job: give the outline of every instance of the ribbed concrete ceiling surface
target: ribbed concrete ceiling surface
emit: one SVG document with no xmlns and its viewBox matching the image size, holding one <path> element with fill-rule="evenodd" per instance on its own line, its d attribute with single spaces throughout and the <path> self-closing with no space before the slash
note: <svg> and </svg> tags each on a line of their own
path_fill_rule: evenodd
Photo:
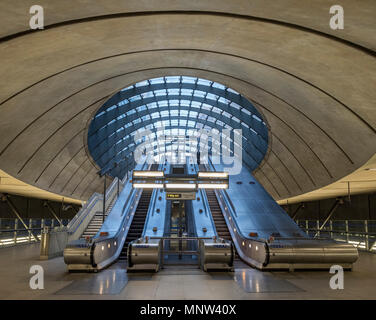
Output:
<svg viewBox="0 0 376 320">
<path fill-rule="evenodd" d="M 39 1 L 45 7 L 47 28 L 42 31 L 27 31 L 30 1 L 1 1 L 0 27 L 3 38 L 0 44 L 1 77 L 0 82 L 0 168 L 16 178 L 49 191 L 80 199 L 86 199 L 95 191 L 100 191 L 102 182 L 97 173 L 99 168 L 88 154 L 87 141 L 89 123 L 102 105 L 123 88 L 140 81 L 160 77 L 181 75 L 201 78 L 220 83 L 240 93 L 262 114 L 269 128 L 269 148 L 266 156 L 254 175 L 276 199 L 291 197 L 326 186 L 349 174 L 367 162 L 376 153 L 376 90 L 375 37 L 375 2 L 365 0 L 361 6 L 352 1 L 337 1 L 345 7 L 345 29 L 334 31 L 329 28 L 329 6 L 325 0 L 307 4 L 301 1 L 281 1 L 270 6 L 263 1 L 201 2 L 173 1 L 152 2 L 126 1 L 106 1 L 99 5 L 97 1 L 82 1 L 76 6 L 58 1 Z"/>
</svg>

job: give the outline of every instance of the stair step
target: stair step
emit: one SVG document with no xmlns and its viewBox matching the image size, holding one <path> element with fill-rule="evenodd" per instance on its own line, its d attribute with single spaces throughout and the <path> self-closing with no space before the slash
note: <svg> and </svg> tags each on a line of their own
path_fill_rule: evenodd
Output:
<svg viewBox="0 0 376 320">
<path fill-rule="evenodd" d="M 217 198 L 214 191 L 212 190 L 206 190 L 206 193 L 209 205 L 213 220 L 214 221 L 218 236 L 224 239 L 232 241 L 231 235 L 229 231 L 221 209 Z M 235 259 L 238 259 L 238 256 L 235 250 Z"/>
<path fill-rule="evenodd" d="M 123 260 L 127 258 L 127 254 L 128 248 L 129 243 L 140 238 L 141 237 L 148 211 L 152 192 L 151 190 L 144 190 L 142 194 L 140 199 L 129 230 L 122 250 L 119 259 Z"/>
</svg>

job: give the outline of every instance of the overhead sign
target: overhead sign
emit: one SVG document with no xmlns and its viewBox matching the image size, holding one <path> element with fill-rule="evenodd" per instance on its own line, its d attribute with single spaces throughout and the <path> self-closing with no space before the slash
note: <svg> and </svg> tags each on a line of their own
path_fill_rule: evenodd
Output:
<svg viewBox="0 0 376 320">
<path fill-rule="evenodd" d="M 166 199 L 169 200 L 195 200 L 196 198 L 196 192 L 178 192 L 180 193 L 172 192 L 166 192 Z"/>
</svg>

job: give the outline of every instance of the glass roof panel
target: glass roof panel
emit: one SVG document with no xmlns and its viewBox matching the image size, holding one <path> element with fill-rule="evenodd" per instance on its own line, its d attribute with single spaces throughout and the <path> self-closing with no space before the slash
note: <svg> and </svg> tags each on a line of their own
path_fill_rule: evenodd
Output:
<svg viewBox="0 0 376 320">
<path fill-rule="evenodd" d="M 242 125 L 242 140 L 252 145 L 253 141 L 264 141 L 253 148 L 243 146 L 244 150 L 263 149 L 258 151 L 265 155 L 268 145 L 267 127 L 262 116 L 250 101 L 241 96 L 238 92 L 224 85 L 210 80 L 187 76 L 167 76 L 141 81 L 123 89 L 108 100 L 97 112 L 89 126 L 88 137 L 89 150 L 98 164 L 103 165 L 103 159 L 110 159 L 106 162 L 111 164 L 111 159 L 122 157 L 129 158 L 135 147 L 139 142 L 133 139 L 136 132 L 145 133 L 146 129 L 159 132 L 162 127 L 164 134 L 176 134 L 196 138 L 201 132 L 196 130 L 204 128 L 212 133 L 219 134 L 222 128 L 232 129 L 230 125 L 232 120 Z M 132 168 L 123 168 L 119 170 L 114 170 L 102 167 L 102 170 L 107 170 L 110 175 L 116 176 L 117 172 L 125 172 Z M 255 169 L 261 159 L 252 163 L 248 163 L 249 167 Z M 255 156 L 248 154 L 248 158 L 260 158 L 259 154 Z M 254 140 L 253 135 L 258 135 L 260 140 Z M 238 115 L 240 111 L 247 116 Z M 157 137 L 154 132 L 151 137 Z M 96 152 L 98 147 L 100 151 Z"/>
</svg>

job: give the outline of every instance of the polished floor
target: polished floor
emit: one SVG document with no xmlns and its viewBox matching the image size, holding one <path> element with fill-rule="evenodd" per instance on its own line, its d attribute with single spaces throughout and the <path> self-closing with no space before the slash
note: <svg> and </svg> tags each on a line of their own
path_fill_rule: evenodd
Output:
<svg viewBox="0 0 376 320">
<path fill-rule="evenodd" d="M 332 275 L 325 271 L 271 272 L 260 272 L 237 261 L 235 272 L 206 273 L 193 266 L 167 266 L 157 274 L 149 273 L 137 273 L 127 274 L 123 263 L 117 263 L 105 270 L 97 274 L 83 273 L 68 273 L 62 257 L 55 258 L 47 261 L 39 260 L 39 245 L 35 244 L 0 249 L 0 299 L 376 299 L 376 254 L 361 253 L 359 260 L 355 263 L 353 271 L 345 273 L 343 290 L 332 290 L 329 286 L 329 280 Z M 30 290 L 29 281 L 32 276 L 29 272 L 31 265 L 41 265 L 44 270 L 44 290 Z"/>
</svg>

